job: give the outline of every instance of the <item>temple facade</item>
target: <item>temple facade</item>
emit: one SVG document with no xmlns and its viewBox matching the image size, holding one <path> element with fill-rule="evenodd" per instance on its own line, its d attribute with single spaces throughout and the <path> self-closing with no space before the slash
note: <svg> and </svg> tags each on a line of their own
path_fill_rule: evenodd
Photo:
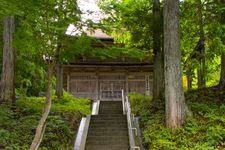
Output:
<svg viewBox="0 0 225 150">
<path fill-rule="evenodd" d="M 153 73 L 153 65 L 149 62 L 144 61 L 125 57 L 121 56 L 120 58 L 112 59 L 108 59 L 102 60 L 97 57 L 86 57 L 81 59 L 77 59 L 73 62 L 64 66 L 64 88 L 69 92 L 76 97 L 81 97 L 88 98 L 94 100 L 121 100 L 122 94 L 123 89 L 125 93 L 134 92 L 147 95 L 152 95 Z M 108 36 L 103 33 L 98 32 L 90 35 L 98 39 L 102 43 L 109 45 L 113 44 L 113 38 Z"/>
</svg>

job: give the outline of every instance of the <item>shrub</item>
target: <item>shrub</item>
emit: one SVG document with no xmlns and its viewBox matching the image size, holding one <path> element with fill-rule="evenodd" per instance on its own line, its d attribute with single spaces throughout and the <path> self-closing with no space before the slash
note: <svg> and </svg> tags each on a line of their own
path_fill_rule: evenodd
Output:
<svg viewBox="0 0 225 150">
<path fill-rule="evenodd" d="M 144 116 L 148 114 L 149 114 L 149 112 L 151 105 L 152 97 L 136 93 L 129 93 L 129 98 L 131 103 L 132 113 L 136 116 L 140 116 L 140 115 Z"/>
</svg>

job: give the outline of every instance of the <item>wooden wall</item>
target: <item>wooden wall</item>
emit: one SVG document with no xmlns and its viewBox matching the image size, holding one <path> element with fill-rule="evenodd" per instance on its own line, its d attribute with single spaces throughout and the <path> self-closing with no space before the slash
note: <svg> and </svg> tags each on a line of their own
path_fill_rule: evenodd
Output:
<svg viewBox="0 0 225 150">
<path fill-rule="evenodd" d="M 122 88 L 126 93 L 132 92 L 135 92 L 143 94 L 150 95 L 152 94 L 152 73 L 150 72 L 106 72 L 108 73 L 100 72 L 67 72 L 66 79 L 67 83 L 63 85 L 67 85 L 66 89 L 72 94 L 77 97 L 84 97 L 89 98 L 95 100 L 99 99 L 102 100 L 121 100 L 121 92 Z"/>
</svg>

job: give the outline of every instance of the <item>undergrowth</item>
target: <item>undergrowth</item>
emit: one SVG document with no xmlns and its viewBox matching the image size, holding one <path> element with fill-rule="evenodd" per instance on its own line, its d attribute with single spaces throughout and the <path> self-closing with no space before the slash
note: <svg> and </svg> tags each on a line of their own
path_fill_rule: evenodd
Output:
<svg viewBox="0 0 225 150">
<path fill-rule="evenodd" d="M 192 118 L 188 118 L 185 124 L 182 128 L 172 131 L 165 127 L 165 116 L 164 105 L 163 101 L 152 101 L 152 98 L 150 97 L 132 93 L 129 95 L 131 100 L 131 105 L 133 112 L 136 116 L 140 116 L 141 120 L 141 129 L 142 127 L 144 145 L 146 149 L 157 150 L 225 150 L 225 105 L 224 92 L 219 90 L 215 87 L 211 88 L 193 91 L 186 93 L 186 101 L 190 110 L 194 113 Z"/>
<path fill-rule="evenodd" d="M 36 127 L 41 116 L 43 105 L 46 97 L 25 97 L 16 101 L 15 106 L 0 105 L 0 149 L 11 150 L 28 150 L 31 143 L 35 133 Z M 77 128 L 79 124 L 80 118 L 85 115 L 90 114 L 90 101 L 86 99 L 77 99 L 64 91 L 64 95 L 61 99 L 57 99 L 56 96 L 53 96 L 53 103 L 51 111 L 49 116 L 47 120 L 47 124 L 46 129 L 43 140 L 40 146 L 39 150 L 72 150 L 76 133 Z"/>
</svg>

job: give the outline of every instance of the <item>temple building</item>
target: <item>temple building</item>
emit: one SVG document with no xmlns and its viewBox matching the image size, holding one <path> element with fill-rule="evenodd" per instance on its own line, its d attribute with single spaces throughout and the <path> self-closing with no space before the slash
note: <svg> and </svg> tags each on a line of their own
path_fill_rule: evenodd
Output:
<svg viewBox="0 0 225 150">
<path fill-rule="evenodd" d="M 88 98 L 94 100 L 121 100 L 122 94 L 122 89 L 126 93 L 135 92 L 147 95 L 152 95 L 153 73 L 153 65 L 150 61 L 146 61 L 142 59 L 138 59 L 122 56 L 118 58 L 99 59 L 99 57 L 88 56 L 77 59 L 72 63 L 64 65 L 64 88 L 69 92 L 76 97 L 83 97 Z M 99 42 L 92 43 L 93 47 L 103 47 L 109 45 L 113 45 L 114 41 L 113 37 L 107 35 L 100 30 L 97 30 L 93 33 L 88 33 L 89 36 L 96 38 Z"/>
</svg>

